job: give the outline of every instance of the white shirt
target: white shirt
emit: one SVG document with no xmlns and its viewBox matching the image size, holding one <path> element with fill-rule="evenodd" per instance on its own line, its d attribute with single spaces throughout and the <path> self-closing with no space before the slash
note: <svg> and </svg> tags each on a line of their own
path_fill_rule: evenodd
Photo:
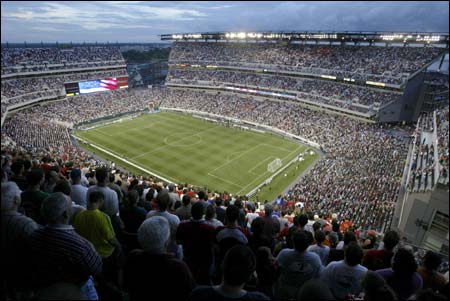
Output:
<svg viewBox="0 0 450 301">
<path fill-rule="evenodd" d="M 246 214 L 246 219 L 248 220 L 247 225 L 248 228 L 251 228 L 251 225 L 254 219 L 255 219 L 260 216 L 256 213 L 254 213 L 250 212 Z"/>
</svg>

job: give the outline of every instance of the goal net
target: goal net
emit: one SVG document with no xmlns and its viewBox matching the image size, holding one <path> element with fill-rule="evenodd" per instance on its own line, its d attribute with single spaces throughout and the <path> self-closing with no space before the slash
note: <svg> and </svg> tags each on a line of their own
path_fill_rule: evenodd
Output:
<svg viewBox="0 0 450 301">
<path fill-rule="evenodd" d="M 267 171 L 272 173 L 274 172 L 282 166 L 282 162 L 281 159 L 277 158 L 276 159 L 269 163 L 267 167 Z"/>
</svg>

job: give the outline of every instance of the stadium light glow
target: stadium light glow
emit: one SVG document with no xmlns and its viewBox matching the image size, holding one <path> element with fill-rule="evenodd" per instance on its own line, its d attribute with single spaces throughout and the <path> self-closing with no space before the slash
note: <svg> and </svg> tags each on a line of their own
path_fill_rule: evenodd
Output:
<svg viewBox="0 0 450 301">
<path fill-rule="evenodd" d="M 366 84 L 370 85 L 377 86 L 385 87 L 385 83 L 375 82 L 370 81 L 366 81 Z"/>
<path fill-rule="evenodd" d="M 322 78 L 331 79 L 336 80 L 336 76 L 325 75 L 321 75 Z"/>
</svg>

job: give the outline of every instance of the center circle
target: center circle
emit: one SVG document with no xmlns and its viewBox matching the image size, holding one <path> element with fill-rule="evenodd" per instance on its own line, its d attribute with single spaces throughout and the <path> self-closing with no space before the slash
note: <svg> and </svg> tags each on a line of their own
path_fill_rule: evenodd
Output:
<svg viewBox="0 0 450 301">
<path fill-rule="evenodd" d="M 168 145 L 173 146 L 190 146 L 198 144 L 202 142 L 202 138 L 198 133 L 194 132 L 178 132 L 180 133 L 175 133 L 168 136 L 164 138 L 164 142 Z"/>
</svg>

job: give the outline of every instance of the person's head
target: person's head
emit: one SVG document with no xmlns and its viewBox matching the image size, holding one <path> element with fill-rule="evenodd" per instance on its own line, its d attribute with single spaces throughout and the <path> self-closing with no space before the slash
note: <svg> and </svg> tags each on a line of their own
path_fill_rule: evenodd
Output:
<svg viewBox="0 0 450 301">
<path fill-rule="evenodd" d="M 265 204 L 264 209 L 266 217 L 267 216 L 271 216 L 271 215 L 273 212 L 273 206 L 270 204 Z"/>
<path fill-rule="evenodd" d="M 389 287 L 383 277 L 377 273 L 372 271 L 367 271 L 363 278 L 361 282 L 361 286 L 364 292 L 364 300 L 373 301 L 383 300 L 389 301 L 397 299 L 395 294 L 393 290 Z"/>
<path fill-rule="evenodd" d="M 234 205 L 240 209 L 242 209 L 242 201 L 239 199 L 235 201 Z"/>
<path fill-rule="evenodd" d="M 299 226 L 302 228 L 306 227 L 305 226 L 308 222 L 308 216 L 305 214 L 301 214 L 300 216 L 299 214 L 298 220 Z"/>
<path fill-rule="evenodd" d="M 43 200 L 41 207 L 41 214 L 44 219 L 50 224 L 68 224 L 71 214 L 71 203 L 70 199 L 66 195 L 61 192 L 56 192 L 51 194 L 47 198 Z"/>
<path fill-rule="evenodd" d="M 423 264 L 427 269 L 428 270 L 433 271 L 437 269 L 440 265 L 442 261 L 442 260 L 439 256 L 439 255 L 432 251 L 427 251 L 423 259 Z"/>
<path fill-rule="evenodd" d="M 305 214 L 307 214 L 309 220 L 313 221 L 314 220 L 314 216 L 313 212 L 309 211 Z"/>
<path fill-rule="evenodd" d="M 127 206 L 132 207 L 136 206 L 139 200 L 139 193 L 135 190 L 130 190 L 126 195 L 126 202 Z"/>
<path fill-rule="evenodd" d="M 348 232 L 345 232 L 343 237 L 344 245 L 347 245 L 351 242 L 357 242 L 357 238 L 354 232 L 350 231 L 346 231 Z"/>
<path fill-rule="evenodd" d="M 254 236 L 258 236 L 262 234 L 264 230 L 265 222 L 263 218 L 259 217 L 258 217 L 254 219 L 251 224 L 251 229 L 252 231 Z"/>
<path fill-rule="evenodd" d="M 383 239 L 385 249 L 390 251 L 394 249 L 397 245 L 398 244 L 400 239 L 399 235 L 396 231 L 392 230 L 390 230 L 386 232 Z"/>
<path fill-rule="evenodd" d="M 151 202 L 152 201 L 154 197 L 155 191 L 154 189 L 150 188 L 145 196 L 145 200 L 149 202 Z"/>
<path fill-rule="evenodd" d="M 44 181 L 44 173 L 42 169 L 38 168 L 34 169 L 32 169 L 27 175 L 26 177 L 27 183 L 31 186 L 37 187 L 41 185 Z"/>
<path fill-rule="evenodd" d="M 206 201 L 206 195 L 204 191 L 200 191 L 196 194 L 198 195 L 198 198 L 201 202 L 201 200 Z"/>
<path fill-rule="evenodd" d="M 1 184 L 1 210 L 4 211 L 17 211 L 18 207 L 20 206 L 21 200 L 21 192 L 19 188 L 15 182 L 4 182 L 2 183 Z"/>
<path fill-rule="evenodd" d="M 173 184 L 169 184 L 168 187 L 169 192 L 174 192 L 175 190 L 175 185 Z"/>
<path fill-rule="evenodd" d="M 106 184 L 109 178 L 109 174 L 107 168 L 105 167 L 98 167 L 95 171 L 95 176 L 98 183 L 99 184 Z"/>
<path fill-rule="evenodd" d="M 162 211 L 166 211 L 170 203 L 170 197 L 167 190 L 161 190 L 158 194 L 156 198 L 156 202 L 158 206 L 159 211 L 164 212 Z"/>
<path fill-rule="evenodd" d="M 318 230 L 314 232 L 314 239 L 316 240 L 317 244 L 322 244 L 326 237 L 325 236 L 324 232 L 322 230 Z"/>
<path fill-rule="evenodd" d="M 340 227 L 337 221 L 335 220 L 333 220 L 332 223 L 332 228 L 333 232 L 339 233 L 340 231 Z"/>
<path fill-rule="evenodd" d="M 335 248 L 339 242 L 338 234 L 336 232 L 332 232 L 328 234 L 328 239 L 330 243 L 331 247 Z"/>
<path fill-rule="evenodd" d="M 53 192 L 61 192 L 65 194 L 66 196 L 70 196 L 72 191 L 72 189 L 70 183 L 66 180 L 58 180 L 56 183 L 55 187 L 53 188 Z"/>
<path fill-rule="evenodd" d="M 207 220 L 211 220 L 215 218 L 216 214 L 214 206 L 210 204 L 210 205 L 207 206 L 205 212 L 205 219 Z"/>
<path fill-rule="evenodd" d="M 249 247 L 241 245 L 237 245 L 228 250 L 223 261 L 223 280 L 227 285 L 234 286 L 241 286 L 245 284 L 251 277 L 256 268 L 256 260 L 255 256 Z"/>
<path fill-rule="evenodd" d="M 24 171 L 24 165 L 22 161 L 18 160 L 13 163 L 10 168 L 11 168 L 11 170 L 14 174 L 16 176 L 22 175 L 22 174 Z"/>
<path fill-rule="evenodd" d="M 168 222 L 166 218 L 159 216 L 153 216 L 142 223 L 138 230 L 138 240 L 143 250 L 151 253 L 158 254 L 165 253 L 167 245 L 169 240 L 170 234 L 170 227 Z"/>
<path fill-rule="evenodd" d="M 402 277 L 410 277 L 416 272 L 417 266 L 414 256 L 411 251 L 408 250 L 404 248 L 400 248 L 395 254 L 393 258 L 392 269 L 397 276 Z"/>
<path fill-rule="evenodd" d="M 94 210 L 100 208 L 103 204 L 104 200 L 104 196 L 102 192 L 98 191 L 93 191 L 89 194 L 88 201 L 88 209 L 92 209 Z"/>
<path fill-rule="evenodd" d="M 255 211 L 255 206 L 250 203 L 248 203 L 247 206 L 247 210 L 250 212 L 254 213 Z"/>
<path fill-rule="evenodd" d="M 313 240 L 312 234 L 308 231 L 300 230 L 301 231 L 296 231 L 293 235 L 293 239 L 294 249 L 299 252 L 303 252 L 306 250 Z"/>
<path fill-rule="evenodd" d="M 81 170 L 77 168 L 76 168 L 72 170 L 70 174 L 71 179 L 73 184 L 79 184 L 81 181 Z"/>
<path fill-rule="evenodd" d="M 348 265 L 353 266 L 360 264 L 363 257 L 364 256 L 362 248 L 355 242 L 351 242 L 344 248 L 345 260 L 345 261 Z"/>
<path fill-rule="evenodd" d="M 314 222 L 312 228 L 313 226 L 313 231 L 315 232 L 321 229 L 322 227 L 320 222 Z"/>
<path fill-rule="evenodd" d="M 226 212 L 226 216 L 227 224 L 230 225 L 231 225 L 237 222 L 239 215 L 239 209 L 238 207 L 234 205 L 231 205 L 227 207 Z"/>
<path fill-rule="evenodd" d="M 183 206 L 187 206 L 191 203 L 191 199 L 188 195 L 184 195 L 182 199 L 182 202 Z"/>
<path fill-rule="evenodd" d="M 205 212 L 205 207 L 201 202 L 197 202 L 193 204 L 191 208 L 191 215 L 194 220 L 200 220 L 202 219 Z"/>
<path fill-rule="evenodd" d="M 222 206 L 223 202 L 223 201 L 220 197 L 216 197 L 215 202 L 216 206 L 218 207 Z"/>
<path fill-rule="evenodd" d="M 297 298 L 298 301 L 309 300 L 335 300 L 335 299 L 327 284 L 320 280 L 314 279 L 310 279 L 302 285 L 298 293 Z"/>
</svg>

